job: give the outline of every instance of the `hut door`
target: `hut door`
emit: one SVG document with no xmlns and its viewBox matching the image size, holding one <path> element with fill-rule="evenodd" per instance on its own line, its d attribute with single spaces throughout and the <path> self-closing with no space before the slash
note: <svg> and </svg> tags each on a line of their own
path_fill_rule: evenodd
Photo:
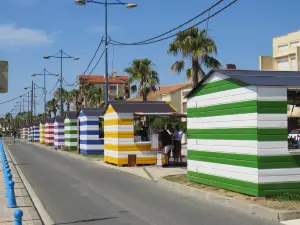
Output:
<svg viewBox="0 0 300 225">
<path fill-rule="evenodd" d="M 128 155 L 128 167 L 135 167 L 136 165 L 136 155 Z"/>
</svg>

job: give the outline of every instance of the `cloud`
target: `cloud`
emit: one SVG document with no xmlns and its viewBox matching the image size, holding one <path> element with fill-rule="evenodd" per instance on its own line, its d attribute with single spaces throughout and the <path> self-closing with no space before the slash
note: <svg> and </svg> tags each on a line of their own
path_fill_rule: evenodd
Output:
<svg viewBox="0 0 300 225">
<path fill-rule="evenodd" d="M 29 46 L 47 44 L 51 44 L 54 40 L 54 36 L 58 34 L 60 32 L 56 32 L 52 34 L 46 34 L 48 33 L 42 30 L 41 30 L 26 28 L 22 28 L 18 27 L 14 24 L 0 24 L 0 48 L 27 46 Z"/>
</svg>

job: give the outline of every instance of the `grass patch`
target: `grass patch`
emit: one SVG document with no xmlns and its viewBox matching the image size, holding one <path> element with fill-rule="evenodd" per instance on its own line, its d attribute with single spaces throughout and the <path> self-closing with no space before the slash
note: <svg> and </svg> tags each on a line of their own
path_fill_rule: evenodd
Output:
<svg viewBox="0 0 300 225">
<path fill-rule="evenodd" d="M 263 198 L 259 198 L 255 199 L 250 196 L 235 192 L 215 187 L 193 182 L 187 179 L 186 175 L 173 175 L 171 176 L 167 176 L 163 178 L 166 179 L 166 180 L 179 183 L 206 191 L 208 191 L 228 197 L 236 198 L 240 199 L 267 207 L 279 210 L 299 210 L 300 208 L 300 194 L 293 193 L 289 194 L 288 193 L 284 194 L 278 194 L 278 196 Z"/>
</svg>

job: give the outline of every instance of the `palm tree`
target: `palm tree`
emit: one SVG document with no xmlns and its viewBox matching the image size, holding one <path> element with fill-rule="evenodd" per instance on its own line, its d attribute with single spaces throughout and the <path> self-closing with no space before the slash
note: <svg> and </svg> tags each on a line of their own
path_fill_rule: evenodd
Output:
<svg viewBox="0 0 300 225">
<path fill-rule="evenodd" d="M 219 68 L 221 65 L 219 61 L 212 56 L 217 54 L 217 48 L 215 43 L 212 39 L 208 37 L 205 30 L 200 30 L 195 27 L 182 32 L 178 33 L 176 38 L 169 46 L 168 53 L 176 56 L 180 53 L 182 55 L 182 59 L 177 61 L 171 66 L 171 70 L 181 73 L 184 69 L 186 59 L 190 60 L 191 58 L 192 63 L 192 67 L 186 70 L 186 75 L 188 79 L 192 79 L 194 88 L 198 83 L 199 77 L 201 78 L 205 76 L 205 73 L 203 69 L 203 65 L 207 68 Z"/>
<path fill-rule="evenodd" d="M 4 123 L 5 120 L 2 116 L 0 119 L 0 124 L 1 128 L 0 132 L 2 132 L 4 127 L 4 125 L 5 121 Z"/>
<path fill-rule="evenodd" d="M 72 100 L 74 104 L 75 110 L 77 113 L 79 109 L 79 105 L 81 104 L 83 99 L 82 100 L 82 96 L 79 90 L 75 89 L 74 88 L 71 92 Z"/>
<path fill-rule="evenodd" d="M 89 97 L 93 94 L 91 94 L 95 89 L 95 85 L 92 83 L 88 83 L 84 85 L 83 86 L 81 90 L 82 94 L 84 97 L 84 104 L 85 102 L 84 106 L 85 108 L 89 107 Z"/>
<path fill-rule="evenodd" d="M 57 113 L 57 110 L 59 107 L 56 99 L 54 97 L 53 99 L 47 102 L 47 108 L 49 117 L 51 118 L 51 111 L 55 117 Z"/>
<path fill-rule="evenodd" d="M 153 70 L 154 65 L 151 60 L 150 61 L 148 58 L 136 59 L 132 61 L 131 66 L 125 69 L 124 71 L 130 75 L 129 79 L 129 83 L 132 84 L 131 89 L 132 92 L 138 92 L 138 95 L 143 97 L 143 101 L 147 101 L 147 96 L 150 92 L 158 90 L 156 88 L 156 87 L 159 83 L 159 79 L 157 71 Z"/>
<path fill-rule="evenodd" d="M 89 96 L 89 103 L 90 107 L 94 108 L 94 105 L 97 109 L 97 107 L 101 107 L 103 102 L 103 92 L 101 88 L 97 88 L 95 87 L 91 89 Z"/>
<path fill-rule="evenodd" d="M 63 100 L 66 106 L 68 112 L 69 110 L 70 112 L 70 105 L 73 100 L 72 94 L 71 91 L 65 91 L 63 96 Z"/>
<path fill-rule="evenodd" d="M 8 126 L 8 130 L 11 130 L 12 118 L 13 120 L 12 115 L 9 111 L 7 114 L 6 112 L 5 119 L 7 122 Z"/>
</svg>

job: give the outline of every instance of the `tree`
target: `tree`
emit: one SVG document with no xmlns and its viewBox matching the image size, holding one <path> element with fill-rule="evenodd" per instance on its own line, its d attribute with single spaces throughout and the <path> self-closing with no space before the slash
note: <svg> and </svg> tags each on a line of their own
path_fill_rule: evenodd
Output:
<svg viewBox="0 0 300 225">
<path fill-rule="evenodd" d="M 65 104 L 68 112 L 69 110 L 70 112 L 70 105 L 73 100 L 72 94 L 71 91 L 65 91 L 63 95 L 63 101 Z"/>
<path fill-rule="evenodd" d="M 9 112 L 5 114 L 5 120 L 8 125 L 8 130 L 11 130 L 12 120 L 13 118 L 11 113 Z"/>
<path fill-rule="evenodd" d="M 77 113 L 79 110 L 79 105 L 82 103 L 83 99 L 83 98 L 79 90 L 75 89 L 74 88 L 71 92 L 72 100 L 74 104 L 75 110 Z"/>
<path fill-rule="evenodd" d="M 84 85 L 83 86 L 81 90 L 82 94 L 84 97 L 84 107 L 86 108 L 90 107 L 89 102 L 89 100 L 90 96 L 94 95 L 92 94 L 95 90 L 95 85 L 92 83 L 88 83 Z"/>
<path fill-rule="evenodd" d="M 130 75 L 129 79 L 129 83 L 132 84 L 131 89 L 132 93 L 138 92 L 138 96 L 142 96 L 143 100 L 143 101 L 147 101 L 147 96 L 149 93 L 157 90 L 156 87 L 159 83 L 159 79 L 158 74 L 153 68 L 154 66 L 152 62 L 152 61 L 147 58 L 142 58 L 144 59 L 136 59 L 132 61 L 131 66 L 125 69 L 124 71 Z"/>
<path fill-rule="evenodd" d="M 101 88 L 97 88 L 95 87 L 90 90 L 89 98 L 89 102 L 90 108 L 91 106 L 93 109 L 94 105 L 97 109 L 97 107 L 101 107 L 103 103 L 103 92 Z"/>
<path fill-rule="evenodd" d="M 203 65 L 207 68 L 219 68 L 221 65 L 219 61 L 212 56 L 217 54 L 217 47 L 215 43 L 211 38 L 207 36 L 206 30 L 200 30 L 195 27 L 182 32 L 178 33 L 176 38 L 169 46 L 168 53 L 177 56 L 180 52 L 182 59 L 177 61 L 171 66 L 171 70 L 181 73 L 184 69 L 185 65 L 185 60 L 191 60 L 192 67 L 186 70 L 186 74 L 187 78 L 193 80 L 193 88 L 197 85 L 200 77 L 201 78 L 205 76 L 205 73 L 203 69 Z"/>
<path fill-rule="evenodd" d="M 51 98 L 51 100 L 47 102 L 47 108 L 49 117 L 51 118 L 51 112 L 53 113 L 54 117 L 55 117 L 57 113 L 57 109 L 59 108 L 57 101 L 54 97 L 52 100 Z"/>
</svg>

